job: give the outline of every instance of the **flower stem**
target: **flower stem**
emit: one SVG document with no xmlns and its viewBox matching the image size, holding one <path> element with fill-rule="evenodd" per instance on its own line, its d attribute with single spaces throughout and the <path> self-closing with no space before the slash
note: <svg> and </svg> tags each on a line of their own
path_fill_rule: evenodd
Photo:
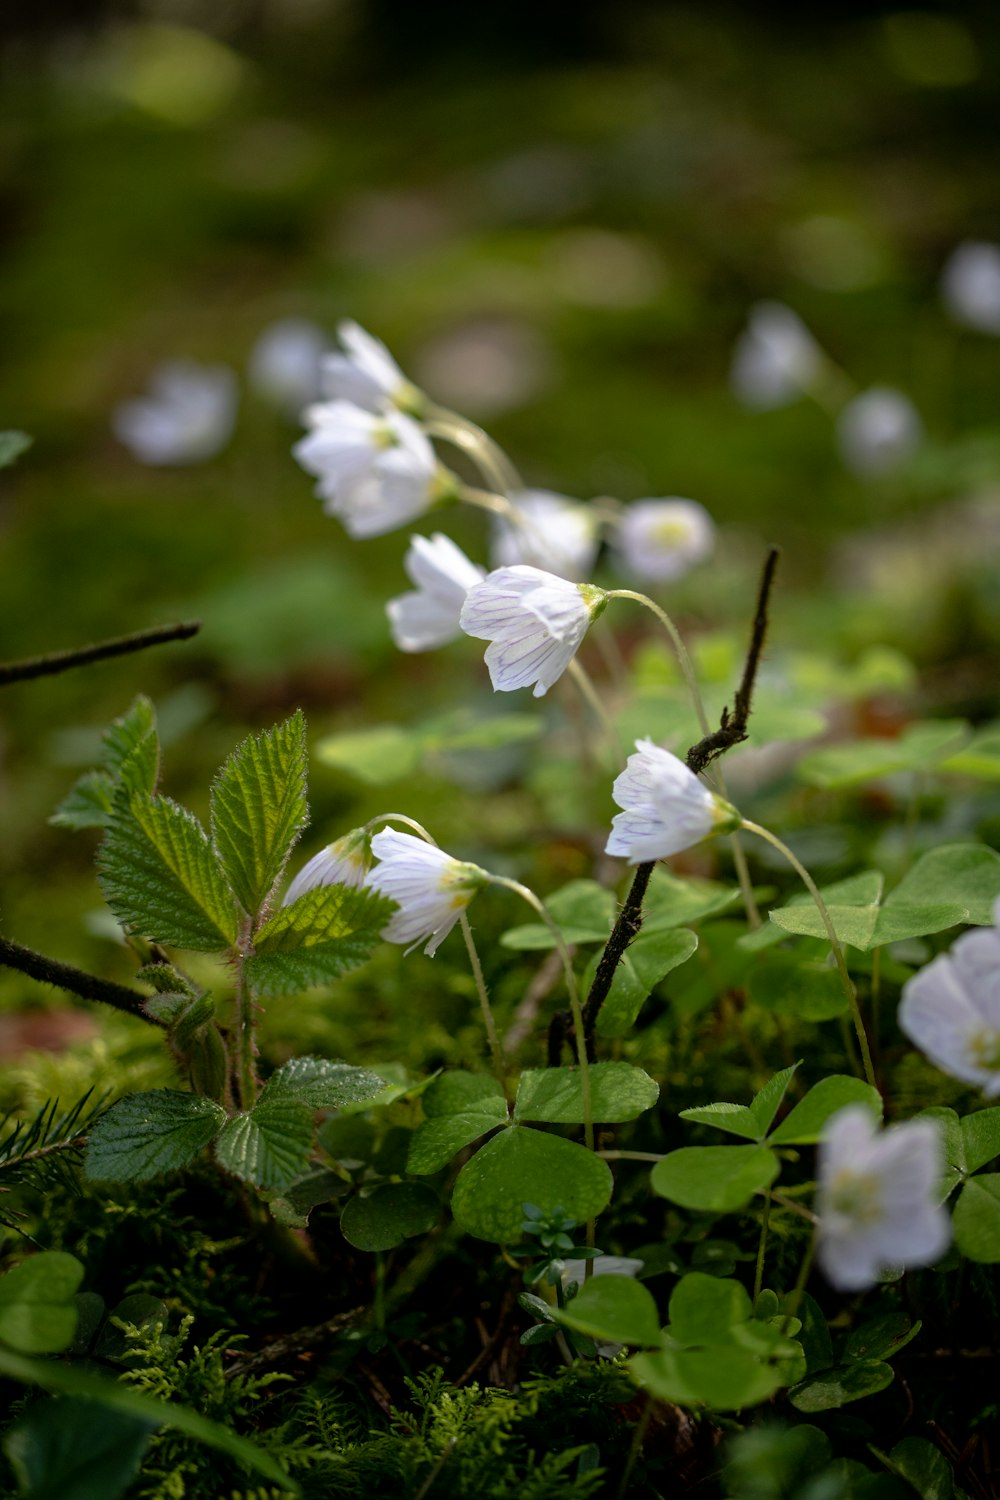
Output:
<svg viewBox="0 0 1000 1500">
<path fill-rule="evenodd" d="M 467 915 L 463 911 L 459 920 L 469 958 L 491 1054 L 495 1074 L 506 1096 L 506 1066 L 502 1047 L 492 1010 L 477 948 L 473 938 Z"/>
<path fill-rule="evenodd" d="M 818 1239 L 817 1234 L 814 1230 L 800 1266 L 796 1282 L 789 1297 L 788 1304 L 779 1332 L 781 1337 L 785 1337 L 792 1320 L 796 1316 L 811 1270 L 817 1247 Z"/>
<path fill-rule="evenodd" d="M 624 748 L 615 726 L 589 674 L 575 656 L 569 663 L 568 671 L 583 698 L 591 709 L 611 743 L 615 748 L 620 757 L 624 758 Z"/>
<path fill-rule="evenodd" d="M 842 946 L 835 930 L 824 900 L 810 874 L 787 845 L 766 828 L 744 819 L 741 827 L 762 838 L 783 855 L 793 867 L 812 897 L 823 923 L 834 957 L 851 1013 L 862 1057 L 865 1076 L 872 1088 L 878 1088 L 868 1041 L 860 1011 L 856 991 L 848 971 Z"/>
<path fill-rule="evenodd" d="M 253 998 L 245 976 L 245 961 L 250 950 L 251 924 L 252 919 L 248 918 L 241 926 L 235 951 L 236 965 L 235 997 L 236 1001 L 237 1063 L 238 1100 L 240 1109 L 247 1112 L 253 1108 L 257 1097 L 257 1079 L 255 1061 L 256 1050 L 254 1033 Z"/>
<path fill-rule="evenodd" d="M 442 407 L 431 405 L 427 409 L 423 423 L 427 435 L 447 441 L 471 458 L 488 482 L 500 495 L 507 496 L 523 489 L 523 484 L 515 468 L 505 453 L 485 431 L 461 415 Z"/>
<path fill-rule="evenodd" d="M 607 599 L 621 598 L 629 599 L 642 605 L 651 611 L 661 623 L 669 635 L 695 711 L 701 734 L 706 737 L 711 733 L 702 697 L 691 660 L 679 631 L 670 616 L 648 596 L 631 590 L 620 589 L 607 592 Z"/>
<path fill-rule="evenodd" d="M 753 1302 L 755 1307 L 760 1296 L 763 1284 L 763 1277 L 768 1231 L 771 1202 L 771 1195 L 769 1187 L 764 1193 L 764 1203 L 760 1236 L 755 1268 Z"/>
</svg>

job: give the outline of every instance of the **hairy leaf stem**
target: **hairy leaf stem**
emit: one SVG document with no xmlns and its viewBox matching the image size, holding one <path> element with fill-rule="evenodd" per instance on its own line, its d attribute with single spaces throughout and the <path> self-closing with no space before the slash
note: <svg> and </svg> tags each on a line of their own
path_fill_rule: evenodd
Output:
<svg viewBox="0 0 1000 1500">
<path fill-rule="evenodd" d="M 136 652 L 163 643 L 191 638 L 201 630 L 201 621 L 191 621 L 177 624 L 158 626 L 77 648 L 45 654 L 15 662 L 0 664 L 0 685 L 53 675 L 96 661 Z"/>
<path fill-rule="evenodd" d="M 148 997 L 126 986 L 91 975 L 75 967 L 47 957 L 11 940 L 0 937 L 0 965 L 26 974 L 35 979 L 62 989 L 83 999 L 98 1001 L 166 1030 L 165 1023 L 147 1014 L 144 1007 Z"/>
<path fill-rule="evenodd" d="M 234 952 L 235 966 L 235 990 L 237 1049 L 237 1093 L 240 1110 L 251 1111 L 257 1099 L 256 1047 L 254 1031 L 253 997 L 245 976 L 245 961 L 251 950 L 252 918 L 247 917 L 241 924 Z"/>
</svg>

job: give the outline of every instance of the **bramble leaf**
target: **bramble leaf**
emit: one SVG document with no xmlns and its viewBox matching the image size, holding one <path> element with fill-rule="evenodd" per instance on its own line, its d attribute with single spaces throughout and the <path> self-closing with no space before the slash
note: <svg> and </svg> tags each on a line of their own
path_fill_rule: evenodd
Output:
<svg viewBox="0 0 1000 1500">
<path fill-rule="evenodd" d="M 299 710 L 288 721 L 265 732 L 245 739 L 225 762 L 213 783 L 211 795 L 211 835 L 236 896 L 246 912 L 255 917 L 281 874 L 294 845 L 307 823 L 305 721 Z"/>
<path fill-rule="evenodd" d="M 91 1130 L 85 1158 L 86 1173 L 92 1180 L 143 1181 L 186 1164 L 218 1133 L 226 1118 L 224 1109 L 214 1101 L 203 1096 L 172 1090 L 159 1090 L 126 1095 L 99 1118 Z"/>
<path fill-rule="evenodd" d="M 262 1189 L 279 1192 L 291 1186 L 305 1171 L 313 1138 L 312 1109 L 297 1099 L 279 1096 L 269 1100 L 263 1097 L 251 1112 L 230 1118 L 219 1133 L 215 1143 L 215 1155 L 224 1169 Z"/>
<path fill-rule="evenodd" d="M 261 996 L 279 996 L 326 983 L 366 960 L 381 940 L 381 932 L 396 905 L 373 892 L 335 884 L 310 890 L 289 905 L 281 907 L 256 935 L 253 955 L 246 960 L 245 971 L 252 988 Z"/>
</svg>

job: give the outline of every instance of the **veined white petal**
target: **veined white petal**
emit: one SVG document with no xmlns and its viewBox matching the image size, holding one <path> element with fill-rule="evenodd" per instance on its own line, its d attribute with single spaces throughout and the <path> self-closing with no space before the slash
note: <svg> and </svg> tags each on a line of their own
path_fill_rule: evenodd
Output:
<svg viewBox="0 0 1000 1500">
<path fill-rule="evenodd" d="M 459 618 L 468 589 L 484 577 L 484 570 L 472 563 L 450 538 L 439 532 L 430 537 L 413 536 L 404 563 L 407 572 L 417 586 L 416 590 L 388 601 L 386 608 L 394 641 L 401 651 L 416 652 L 434 649 L 447 643 L 460 634 Z"/>
<path fill-rule="evenodd" d="M 424 513 L 430 504 L 437 465 L 433 449 L 425 434 L 412 419 L 392 409 L 375 415 L 341 399 L 310 407 L 304 415 L 312 430 L 293 447 L 293 454 L 301 465 L 318 479 L 317 492 L 324 501 L 324 509 L 341 520 L 349 534 L 358 537 L 378 536 Z"/>
<path fill-rule="evenodd" d="M 372 852 L 380 862 L 369 872 L 368 886 L 395 901 L 399 907 L 381 933 L 385 940 L 415 946 L 425 937 L 429 938 L 424 951 L 431 957 L 456 923 L 486 877 L 476 866 L 456 860 L 441 849 L 411 834 L 385 829 L 374 836 L 371 842 Z"/>
<path fill-rule="evenodd" d="M 679 758 L 648 740 L 636 741 L 637 753 L 629 757 L 625 770 L 616 778 L 612 790 L 613 799 L 624 810 L 614 817 L 606 851 L 636 864 L 667 857 L 692 846 L 736 818 L 735 813 L 719 800 Z"/>
<path fill-rule="evenodd" d="M 283 905 L 289 905 L 305 893 L 317 887 L 336 884 L 359 888 L 365 884 L 370 862 L 368 837 L 364 829 L 356 829 L 322 849 L 307 862 L 291 882 L 283 899 Z"/>
</svg>

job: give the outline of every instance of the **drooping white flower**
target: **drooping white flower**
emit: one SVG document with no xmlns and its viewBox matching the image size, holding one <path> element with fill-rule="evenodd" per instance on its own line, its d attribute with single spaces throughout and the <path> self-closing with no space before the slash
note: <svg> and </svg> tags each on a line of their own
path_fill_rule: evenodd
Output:
<svg viewBox="0 0 1000 1500">
<path fill-rule="evenodd" d="M 238 403 L 236 374 L 224 365 L 202 365 L 190 360 L 174 360 L 161 363 L 151 374 L 148 395 L 122 402 L 113 410 L 112 425 L 114 433 L 139 461 L 150 466 L 189 465 L 204 461 L 219 452 L 233 433 Z"/>
<path fill-rule="evenodd" d="M 898 1017 L 901 1030 L 942 1071 L 965 1082 L 979 1086 L 987 1097 L 1000 1097 L 1000 901 L 995 908 L 995 927 L 968 931 L 954 943 L 949 953 L 939 955 L 905 983 Z"/>
<path fill-rule="evenodd" d="M 301 318 L 283 318 L 266 327 L 254 344 L 248 366 L 248 378 L 253 389 L 264 399 L 291 416 L 296 416 L 309 404 L 317 401 L 321 394 L 321 367 L 328 344 L 328 338 L 317 325 Z"/>
<path fill-rule="evenodd" d="M 607 1255 L 598 1255 L 591 1258 L 592 1276 L 605 1275 L 616 1275 L 634 1278 L 645 1264 L 643 1260 L 630 1257 Z M 569 1259 L 562 1262 L 561 1280 L 566 1284 L 572 1280 L 581 1285 L 585 1282 L 587 1261 L 583 1259 Z"/>
<path fill-rule="evenodd" d="M 1000 335 L 1000 245 L 979 241 L 965 241 L 954 250 L 944 267 L 941 284 L 942 296 L 949 311 L 956 320 L 985 334 Z"/>
<path fill-rule="evenodd" d="M 730 370 L 730 385 L 738 400 L 748 407 L 758 410 L 775 409 L 794 401 L 815 382 L 823 366 L 824 355 L 804 323 L 792 309 L 777 301 L 761 301 L 751 308 L 747 327 L 738 339 L 734 349 Z"/>
<path fill-rule="evenodd" d="M 873 387 L 850 400 L 837 417 L 837 441 L 842 460 L 848 469 L 862 478 L 890 473 L 918 449 L 923 437 L 923 425 L 914 405 L 904 393 L 889 387 Z"/>
<path fill-rule="evenodd" d="M 458 546 L 444 534 L 436 533 L 429 538 L 415 534 L 403 564 L 417 589 L 388 601 L 386 608 L 394 641 L 401 651 L 418 652 L 434 649 L 450 641 L 460 634 L 459 618 L 468 590 L 485 577 L 485 570 L 470 561 Z"/>
<path fill-rule="evenodd" d="M 828 1120 L 818 1149 L 818 1260 L 826 1278 L 841 1291 L 861 1290 L 876 1284 L 884 1267 L 923 1267 L 936 1261 L 948 1246 L 951 1233 L 950 1218 L 938 1199 L 944 1160 L 939 1128 L 931 1121 L 911 1121 L 880 1131 L 867 1107 L 855 1103 L 838 1111 Z"/>
<path fill-rule="evenodd" d="M 392 408 L 376 415 L 342 399 L 308 407 L 304 418 L 312 430 L 293 447 L 293 454 L 302 467 L 319 480 L 315 491 L 323 500 L 326 512 L 339 518 L 351 536 L 362 538 L 383 534 L 427 511 L 434 498 L 438 464 L 429 440 L 415 421 Z"/>
<path fill-rule="evenodd" d="M 342 351 L 327 355 L 323 362 L 322 381 L 324 394 L 327 399 L 348 401 L 371 412 L 380 412 L 390 405 L 412 414 L 419 411 L 422 401 L 420 393 L 406 378 L 384 344 L 351 320 L 344 320 L 337 326 Z"/>
<path fill-rule="evenodd" d="M 357 828 L 336 840 L 321 850 L 308 861 L 291 882 L 283 899 L 283 905 L 289 905 L 305 893 L 317 887 L 331 885 L 343 885 L 359 888 L 364 885 L 371 863 L 371 843 L 366 828 Z"/>
<path fill-rule="evenodd" d="M 469 590 L 460 615 L 460 628 L 471 636 L 492 642 L 484 656 L 495 691 L 509 691 L 534 684 L 534 696 L 542 697 L 567 668 L 593 620 L 601 613 L 607 601 L 604 591 L 590 585 L 577 584 L 531 566 L 519 565 L 495 570 Z"/>
<path fill-rule="evenodd" d="M 555 493 L 538 490 L 527 490 L 510 496 L 518 518 L 500 517 L 496 519 L 491 555 L 494 568 L 523 564 L 545 569 L 563 578 L 574 580 L 586 579 L 592 570 L 599 546 L 599 538 L 594 516 L 587 507 Z"/>
<path fill-rule="evenodd" d="M 637 753 L 629 757 L 625 769 L 614 781 L 612 796 L 623 811 L 614 817 L 606 852 L 626 859 L 632 864 L 654 861 L 689 848 L 712 833 L 731 831 L 740 826 L 740 817 L 735 808 L 711 792 L 679 758 L 648 739 L 635 741 Z"/>
<path fill-rule="evenodd" d="M 612 540 L 626 568 L 636 579 L 657 582 L 676 581 L 693 566 L 711 555 L 716 530 L 704 506 L 692 500 L 670 497 L 662 499 L 645 499 L 629 505 L 618 520 Z"/>
<path fill-rule="evenodd" d="M 379 862 L 370 872 L 367 883 L 370 888 L 395 901 L 399 908 L 382 932 L 382 937 L 391 942 L 408 944 L 407 953 L 429 937 L 423 952 L 432 957 L 476 894 L 488 880 L 487 874 L 474 864 L 458 861 L 439 848 L 412 834 L 386 829 L 372 837 L 371 848 Z"/>
</svg>

